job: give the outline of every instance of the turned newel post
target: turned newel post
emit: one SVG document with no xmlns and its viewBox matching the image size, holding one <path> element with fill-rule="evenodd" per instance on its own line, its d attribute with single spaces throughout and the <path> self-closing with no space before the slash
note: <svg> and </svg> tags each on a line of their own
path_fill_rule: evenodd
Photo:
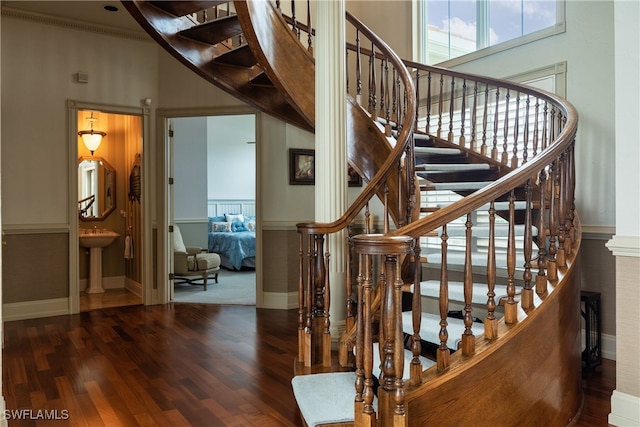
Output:
<svg viewBox="0 0 640 427">
<path fill-rule="evenodd" d="M 403 283 L 401 275 L 403 260 L 412 253 L 415 240 L 407 236 L 389 236 L 373 234 L 363 234 L 352 237 L 354 249 L 364 267 L 359 269 L 359 285 L 363 289 L 357 293 L 363 296 L 363 300 L 358 300 L 358 305 L 362 304 L 363 317 L 359 316 L 356 342 L 357 370 L 364 378 L 356 380 L 356 392 L 359 397 L 361 388 L 363 404 L 355 406 L 355 415 L 356 425 L 375 425 L 376 418 L 379 426 L 408 426 L 408 419 L 405 412 L 405 401 L 403 376 L 404 366 L 404 349 L 402 323 L 402 287 Z M 370 385 L 373 381 L 372 366 L 373 341 L 371 307 L 371 289 L 373 283 L 378 283 L 382 296 L 380 315 L 381 382 L 378 392 L 378 414 L 372 413 L 368 398 Z M 381 270 L 378 275 L 378 281 L 372 276 L 376 273 L 370 267 L 374 257 L 381 260 Z M 359 424 L 358 420 L 363 420 L 365 424 Z M 415 269 L 420 265 L 414 262 Z"/>
</svg>

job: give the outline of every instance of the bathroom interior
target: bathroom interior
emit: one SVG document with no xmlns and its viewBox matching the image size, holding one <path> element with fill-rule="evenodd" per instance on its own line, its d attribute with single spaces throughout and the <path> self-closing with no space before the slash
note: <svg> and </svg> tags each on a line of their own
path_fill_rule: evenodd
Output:
<svg viewBox="0 0 640 427">
<path fill-rule="evenodd" d="M 77 168 L 78 190 L 79 257 L 78 261 L 80 311 L 117 306 L 142 304 L 142 246 L 136 243 L 142 241 L 142 209 L 141 178 L 143 137 L 141 116 L 93 110 L 78 110 L 78 161 Z"/>
</svg>

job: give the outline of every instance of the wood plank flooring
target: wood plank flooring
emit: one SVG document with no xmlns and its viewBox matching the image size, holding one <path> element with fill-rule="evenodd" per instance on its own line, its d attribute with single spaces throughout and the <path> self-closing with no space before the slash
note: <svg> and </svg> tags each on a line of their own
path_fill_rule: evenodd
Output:
<svg viewBox="0 0 640 427">
<path fill-rule="evenodd" d="M 201 427 L 224 426 L 302 426 L 289 383 L 293 375 L 293 360 L 296 350 L 297 311 L 258 309 L 254 307 L 172 303 L 158 306 L 130 306 L 89 311 L 75 315 L 6 322 L 4 329 L 3 372 L 3 393 L 8 410 L 31 410 L 31 417 L 46 414 L 66 419 L 48 420 L 9 420 L 9 427 L 72 426 L 102 427 L 125 426 L 192 426 Z M 585 401 L 583 414 L 576 425 L 581 427 L 606 426 L 611 391 L 615 388 L 615 362 L 606 361 L 584 377 Z"/>
</svg>

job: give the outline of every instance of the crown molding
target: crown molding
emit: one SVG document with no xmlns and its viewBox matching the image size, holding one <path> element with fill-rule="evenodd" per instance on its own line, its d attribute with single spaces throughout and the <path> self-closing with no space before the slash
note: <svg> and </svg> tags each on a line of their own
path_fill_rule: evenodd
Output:
<svg viewBox="0 0 640 427">
<path fill-rule="evenodd" d="M 1 16 L 6 17 L 21 19 L 39 23 L 58 26 L 71 29 L 84 31 L 136 40 L 140 41 L 153 42 L 150 36 L 141 29 L 139 31 L 113 27 L 96 23 L 92 23 L 84 22 L 68 18 L 60 17 L 29 11 L 14 8 L 6 6 L 2 6 L 1 11 Z"/>
</svg>

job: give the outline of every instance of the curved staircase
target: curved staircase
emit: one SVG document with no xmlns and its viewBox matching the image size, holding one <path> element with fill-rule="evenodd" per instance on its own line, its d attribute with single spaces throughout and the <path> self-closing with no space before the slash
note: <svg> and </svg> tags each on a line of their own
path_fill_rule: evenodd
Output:
<svg viewBox="0 0 640 427">
<path fill-rule="evenodd" d="M 390 48 L 356 18 L 347 13 L 347 22 L 355 38 L 346 44 L 348 93 L 347 97 L 348 161 L 368 184 L 342 217 L 331 223 L 300 223 L 298 351 L 293 387 L 303 418 L 308 425 L 402 426 L 457 425 L 473 420 L 473 425 L 570 425 L 577 417 L 581 406 L 579 278 L 576 263 L 582 229 L 574 205 L 575 171 L 574 140 L 577 129 L 577 113 L 567 101 L 530 87 L 400 60 Z M 123 4 L 157 42 L 196 73 L 236 97 L 269 114 L 307 130 L 314 130 L 314 34 L 308 13 L 303 20 L 282 13 L 279 1 L 132 1 Z M 342 230 L 349 230 L 346 265 L 350 268 L 345 289 L 331 289 L 326 241 Z M 331 292 L 347 293 L 346 332 L 340 337 L 338 354 L 331 351 L 329 307 Z M 372 234 L 370 200 L 381 199 L 385 211 L 381 233 Z M 337 355 L 341 372 L 333 372 Z"/>
</svg>

